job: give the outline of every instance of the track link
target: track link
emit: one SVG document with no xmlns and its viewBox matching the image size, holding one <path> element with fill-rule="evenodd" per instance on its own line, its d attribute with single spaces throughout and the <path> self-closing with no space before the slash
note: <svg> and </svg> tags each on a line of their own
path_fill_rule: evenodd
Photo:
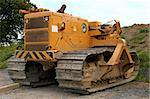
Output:
<svg viewBox="0 0 150 99">
<path fill-rule="evenodd" d="M 39 78 L 38 74 L 42 72 L 40 72 L 36 75 L 33 76 L 32 73 L 33 70 L 31 71 L 29 71 L 28 76 L 26 72 L 25 73 L 26 69 L 27 66 L 26 65 L 27 62 L 23 59 L 19 58 L 15 58 L 14 56 L 12 57 L 8 60 L 8 72 L 9 76 L 13 81 L 22 85 L 28 85 L 26 86 L 36 87 L 41 86 L 48 85 L 56 83 L 56 80 L 54 79 L 55 75 L 54 76 L 55 72 L 56 71 L 52 71 L 52 70 L 48 72 L 46 71 L 42 71 L 43 75 L 42 75 L 39 77 L 44 76 L 49 76 L 49 78 L 39 79 L 38 76 Z M 36 79 L 37 77 L 38 79 L 38 80 Z M 37 66 L 36 68 L 38 68 Z M 33 67 L 32 69 L 34 69 Z"/>
<path fill-rule="evenodd" d="M 26 61 L 24 59 L 16 58 L 13 56 L 8 60 L 8 69 L 7 67 L 9 76 L 14 82 L 20 83 L 22 85 L 30 85 L 31 83 L 27 80 L 25 72 L 25 67 Z"/>
<path fill-rule="evenodd" d="M 103 47 L 101 48 L 91 48 L 86 50 L 74 51 L 68 52 L 63 54 L 61 58 L 59 59 L 58 60 L 56 70 L 56 78 L 59 84 L 59 87 L 61 87 L 65 89 L 67 91 L 83 94 L 87 94 L 98 91 L 102 90 L 119 85 L 129 82 L 133 80 L 134 80 L 138 73 L 139 68 L 138 65 L 137 56 L 135 59 L 134 56 L 136 56 L 136 54 L 135 53 L 131 53 L 131 56 L 133 56 L 133 60 L 137 62 L 134 64 L 135 68 L 133 75 L 130 78 L 126 79 L 120 76 L 116 77 L 115 79 L 118 79 L 113 83 L 108 83 L 108 81 L 107 79 L 103 79 L 95 82 L 96 81 L 92 81 L 92 79 L 93 67 L 88 67 L 85 61 L 86 61 L 87 57 L 89 57 L 89 55 L 96 55 L 101 54 L 106 51 L 113 52 L 114 50 L 114 48 L 107 48 Z M 112 78 L 113 81 L 114 78 Z M 110 78 L 109 80 L 111 80 Z"/>
</svg>

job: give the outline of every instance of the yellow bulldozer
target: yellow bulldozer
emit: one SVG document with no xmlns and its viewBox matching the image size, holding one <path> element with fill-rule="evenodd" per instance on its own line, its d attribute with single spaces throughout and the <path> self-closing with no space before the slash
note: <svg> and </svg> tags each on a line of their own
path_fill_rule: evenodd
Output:
<svg viewBox="0 0 150 99">
<path fill-rule="evenodd" d="M 29 85 L 35 87 L 54 83 L 58 82 L 59 86 L 69 91 L 79 93 L 86 94 L 94 92 L 108 88 L 126 83 L 134 80 L 138 73 L 139 69 L 139 65 L 138 57 L 135 51 L 130 52 L 127 47 L 126 41 L 120 37 L 121 31 L 120 22 L 114 19 L 114 24 L 103 24 L 97 21 L 91 22 L 85 19 L 79 17 L 75 17 L 71 15 L 66 13 L 56 12 L 40 9 L 30 11 L 21 11 L 25 13 L 24 20 L 24 48 L 17 48 L 13 57 L 9 59 L 8 64 L 8 70 L 10 77 L 14 82 L 18 82 L 22 85 Z"/>
</svg>

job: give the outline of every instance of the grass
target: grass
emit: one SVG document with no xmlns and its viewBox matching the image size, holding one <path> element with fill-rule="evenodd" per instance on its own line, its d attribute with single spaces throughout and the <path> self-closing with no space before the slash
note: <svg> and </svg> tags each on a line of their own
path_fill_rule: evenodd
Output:
<svg viewBox="0 0 150 99">
<path fill-rule="evenodd" d="M 139 30 L 139 32 L 137 32 L 131 40 L 132 43 L 137 44 L 143 44 L 145 41 L 146 37 L 148 37 L 149 33 L 149 29 L 148 28 L 144 28 L 144 29 Z"/>
<path fill-rule="evenodd" d="M 140 69 L 139 73 L 137 77 L 137 80 L 140 80 L 150 82 L 150 78 L 149 80 L 145 75 L 147 74 L 145 74 L 148 68 L 150 68 L 150 51 L 141 51 L 137 54 L 139 54 L 140 65 Z"/>
<path fill-rule="evenodd" d="M 150 80 L 149 80 L 147 76 L 146 78 L 146 70 L 147 72 L 149 67 L 150 69 L 150 52 L 149 48 L 148 44 L 149 45 L 147 41 L 149 38 L 150 29 L 148 28 L 143 28 L 141 29 L 136 33 L 135 34 L 131 39 L 132 40 L 129 40 L 130 45 L 129 46 L 132 50 L 132 48 L 136 50 L 137 50 L 139 56 L 140 64 L 140 69 L 139 73 L 137 77 L 137 80 L 140 80 L 150 82 Z"/>
<path fill-rule="evenodd" d="M 18 45 L 11 44 L 13 45 L 11 45 L 7 47 L 0 47 L 0 69 L 3 69 L 7 67 L 6 62 L 7 64 L 7 59 L 11 57 L 11 56 L 14 52 L 17 46 Z"/>
<path fill-rule="evenodd" d="M 126 39 L 127 43 L 128 42 L 127 44 L 129 45 L 129 49 L 134 50 L 136 50 L 138 54 L 140 62 L 140 70 L 138 75 L 136 79 L 137 80 L 143 81 L 150 82 L 150 78 L 149 80 L 147 76 L 146 78 L 146 73 L 148 70 L 149 67 L 150 69 L 150 51 L 149 47 L 150 47 L 149 45 L 148 47 L 149 43 L 147 40 L 149 39 L 150 28 L 143 28 L 139 30 L 137 30 L 137 31 L 130 40 L 127 36 L 127 34 L 126 36 L 123 32 L 121 35 L 122 38 Z M 133 27 L 128 27 L 131 28 Z"/>
</svg>

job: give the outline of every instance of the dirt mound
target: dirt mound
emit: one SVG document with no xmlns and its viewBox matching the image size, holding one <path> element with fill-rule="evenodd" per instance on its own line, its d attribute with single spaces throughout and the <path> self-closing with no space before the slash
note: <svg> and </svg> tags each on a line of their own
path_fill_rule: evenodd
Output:
<svg viewBox="0 0 150 99">
<path fill-rule="evenodd" d="M 146 28 L 150 28 L 150 24 L 133 24 L 132 26 L 128 26 L 122 27 L 122 33 L 123 33 L 128 36 L 128 39 L 132 39 L 135 34 L 136 33 L 140 31 L 142 29 Z"/>
<path fill-rule="evenodd" d="M 131 50 L 132 49 L 139 51 L 143 50 L 143 48 L 146 48 L 147 51 L 149 49 L 150 39 L 149 40 L 150 34 L 150 24 L 135 24 L 131 26 L 122 27 L 122 34 L 121 34 L 123 38 L 125 38 L 128 43 L 128 44 Z"/>
<path fill-rule="evenodd" d="M 150 83 L 149 77 L 150 79 L 149 75 L 150 61 L 150 24 L 134 24 L 134 25 L 126 27 L 122 27 L 122 32 L 121 36 L 126 39 L 128 45 L 130 50 L 136 50 L 138 53 L 140 61 L 140 72 L 138 78 L 140 80 L 149 81 Z"/>
</svg>

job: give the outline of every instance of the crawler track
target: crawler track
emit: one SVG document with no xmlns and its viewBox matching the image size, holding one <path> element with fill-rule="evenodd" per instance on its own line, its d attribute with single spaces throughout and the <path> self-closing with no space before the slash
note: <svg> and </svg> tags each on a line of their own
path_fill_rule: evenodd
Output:
<svg viewBox="0 0 150 99">
<path fill-rule="evenodd" d="M 9 76 L 13 81 L 21 84 L 22 85 L 30 85 L 31 83 L 27 80 L 25 72 L 25 67 L 26 61 L 24 59 L 16 58 L 14 56 L 12 57 L 8 60 L 8 70 Z"/>
<path fill-rule="evenodd" d="M 43 71 L 41 66 L 40 72 L 38 71 L 37 70 L 38 66 L 34 65 L 36 66 L 26 66 L 26 62 L 27 63 L 24 59 L 19 58 L 15 58 L 14 56 L 12 57 L 8 60 L 8 70 L 9 76 L 13 81 L 22 85 L 25 85 L 34 87 L 46 85 L 52 84 L 57 82 L 54 79 L 55 75 L 55 71 L 54 70 L 48 71 Z M 40 76 L 38 75 L 41 74 Z M 28 72 L 27 70 L 28 68 Z M 36 71 L 38 72 L 35 72 Z"/>
<path fill-rule="evenodd" d="M 65 89 L 67 91 L 75 92 L 76 93 L 87 94 L 98 91 L 103 90 L 108 88 L 126 83 L 131 81 L 134 80 L 138 73 L 139 68 L 138 65 L 138 61 L 136 53 L 131 53 L 131 55 L 135 63 L 131 65 L 134 67 L 134 72 L 133 72 L 131 77 L 127 78 L 125 78 L 121 75 L 120 75 L 113 77 L 110 76 L 109 78 L 104 76 L 105 74 L 112 75 L 108 73 L 104 73 L 103 75 L 96 73 L 99 68 L 103 67 L 95 64 L 95 62 L 97 55 L 103 54 L 105 52 L 113 52 L 114 50 L 114 48 L 103 47 L 99 48 L 93 48 L 85 50 L 75 51 L 68 52 L 63 54 L 63 55 L 58 61 L 56 69 L 56 78 L 59 84 L 59 87 L 61 87 Z M 97 75 L 101 76 L 102 77 L 97 77 Z M 103 65 L 104 68 L 107 66 Z M 102 71 L 98 71 L 99 72 L 104 72 L 100 69 Z M 118 66 L 119 68 L 119 65 Z"/>
</svg>

